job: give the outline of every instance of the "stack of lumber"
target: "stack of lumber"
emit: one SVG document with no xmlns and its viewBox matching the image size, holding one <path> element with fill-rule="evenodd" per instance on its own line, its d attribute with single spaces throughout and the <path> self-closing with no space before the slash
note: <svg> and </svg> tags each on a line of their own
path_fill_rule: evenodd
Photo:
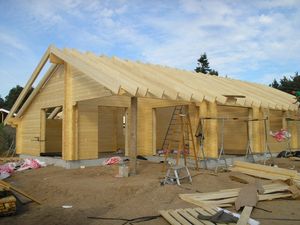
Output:
<svg viewBox="0 0 300 225">
<path fill-rule="evenodd" d="M 212 215 L 216 213 L 216 210 L 212 209 L 206 208 L 206 210 L 201 208 L 189 208 L 185 209 L 165 210 L 158 211 L 161 215 L 165 219 L 172 225 L 201 225 L 205 224 L 210 225 L 214 225 L 214 223 L 205 220 L 201 221 L 197 217 L 200 212 L 202 215 Z"/>
<path fill-rule="evenodd" d="M 215 214 L 218 210 L 217 208 L 211 207 L 202 207 L 200 208 L 191 208 L 181 209 L 167 210 L 163 210 L 159 211 L 160 215 L 167 221 L 172 225 L 223 225 L 228 223 L 226 223 L 214 223 L 207 220 L 201 220 L 197 218 L 199 213 L 206 216 L 210 216 Z M 255 222 L 253 223 L 251 224 L 258 224 L 256 220 L 251 219 L 249 220 Z M 238 214 L 234 214 L 234 216 L 239 216 Z M 229 211 L 225 210 L 225 212 L 230 213 Z M 230 224 L 236 224 L 234 223 L 229 223 Z"/>
<path fill-rule="evenodd" d="M 179 197 L 183 200 L 190 203 L 197 205 L 201 207 L 207 206 L 216 207 L 216 206 L 221 207 L 229 207 L 233 205 L 239 194 L 240 188 L 236 188 L 234 189 L 226 189 L 215 192 L 200 193 L 186 194 L 180 194 Z M 293 196 L 290 190 L 290 186 L 285 183 L 281 181 L 279 181 L 269 184 L 263 185 L 264 193 L 258 195 L 258 200 L 261 201 L 270 200 L 280 198 L 288 198 Z"/>
<path fill-rule="evenodd" d="M 257 164 L 239 161 L 234 161 L 234 165 L 231 169 L 231 171 L 240 172 L 249 175 L 261 178 L 273 180 L 281 180 L 285 181 L 287 180 L 291 180 L 300 187 L 300 175 L 296 170 L 292 170 L 288 169 L 274 167 Z"/>
<path fill-rule="evenodd" d="M 15 213 L 16 213 L 16 198 L 14 196 L 10 195 L 9 196 L 1 198 L 0 199 L 0 216 L 6 216 L 11 215 Z"/>
</svg>

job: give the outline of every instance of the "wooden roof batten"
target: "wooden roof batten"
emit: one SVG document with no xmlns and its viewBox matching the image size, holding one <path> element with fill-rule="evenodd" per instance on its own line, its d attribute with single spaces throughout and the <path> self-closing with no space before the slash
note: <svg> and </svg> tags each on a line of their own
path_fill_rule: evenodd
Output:
<svg viewBox="0 0 300 225">
<path fill-rule="evenodd" d="M 111 58 L 103 56 L 97 56 L 91 52 L 83 53 L 73 49 L 66 49 L 62 50 L 50 45 L 43 56 L 11 110 L 5 121 L 12 117 L 24 99 L 30 88 L 49 59 L 51 63 L 58 64 L 68 63 L 76 69 L 82 72 L 100 84 L 114 95 L 123 95 L 139 97 L 144 97 L 192 102 L 200 102 L 204 100 L 226 105 L 229 95 L 245 96 L 245 98 L 237 98 L 235 104 L 247 107 L 261 107 L 279 110 L 286 110 L 297 111 L 297 105 L 293 104 L 293 96 L 263 85 L 221 77 L 209 76 L 193 72 L 155 65 L 123 60 L 116 57 Z M 35 90 L 22 107 L 16 117 L 21 116 L 39 90 Z M 43 77 L 43 83 L 47 82 L 47 78 Z M 36 87 L 40 88 L 44 85 L 41 83 Z M 49 77 L 51 73 L 44 75 Z M 52 65 L 51 70 L 55 69 Z"/>
</svg>

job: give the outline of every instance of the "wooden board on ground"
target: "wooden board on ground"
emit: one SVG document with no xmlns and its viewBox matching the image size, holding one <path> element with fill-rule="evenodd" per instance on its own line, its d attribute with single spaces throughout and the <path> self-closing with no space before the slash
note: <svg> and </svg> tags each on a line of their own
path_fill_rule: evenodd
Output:
<svg viewBox="0 0 300 225">
<path fill-rule="evenodd" d="M 41 202 L 40 202 L 31 196 L 17 188 L 13 187 L 12 185 L 4 181 L 0 180 L 0 186 L 1 186 L 9 190 L 14 191 L 20 194 L 33 201 L 37 203 L 37 204 L 41 204 Z"/>
<path fill-rule="evenodd" d="M 167 221 L 172 225 L 226 225 L 226 224 L 230 225 L 234 225 L 237 223 L 215 223 L 208 220 L 206 220 L 198 218 L 198 215 L 206 216 L 210 216 L 214 215 L 219 211 L 223 209 L 212 207 L 206 205 L 206 206 L 195 208 L 175 209 L 163 210 L 159 211 L 160 215 Z M 246 222 L 254 222 L 258 222 L 254 220 L 249 218 L 246 220 L 247 215 L 245 216 L 240 215 L 236 213 L 232 213 L 228 210 L 224 210 L 225 213 L 231 214 L 236 217 L 240 217 L 242 222 L 246 221 L 245 225 L 249 223 Z M 251 221 L 248 220 L 250 219 Z"/>
<path fill-rule="evenodd" d="M 255 178 L 252 177 L 247 175 L 240 172 L 231 172 L 229 176 L 231 180 L 241 183 L 248 184 L 253 183 L 255 182 Z"/>
<path fill-rule="evenodd" d="M 234 167 L 231 168 L 231 171 L 238 172 L 256 177 L 273 180 L 282 180 L 284 181 L 292 179 L 296 184 L 300 185 L 300 174 L 295 170 L 286 169 L 282 168 L 268 166 L 257 164 L 239 161 L 235 161 L 234 163 Z"/>
<path fill-rule="evenodd" d="M 185 209 L 164 210 L 159 211 L 163 218 L 167 220 L 171 225 L 214 225 L 214 223 L 213 223 L 208 220 L 201 220 L 196 217 L 200 214 L 210 216 L 214 214 L 218 211 L 216 208 L 205 208 L 207 209 L 199 208 L 189 208 Z M 217 225 L 222 225 L 225 223 L 217 223 Z"/>
<path fill-rule="evenodd" d="M 234 203 L 238 195 L 241 188 L 236 188 L 234 189 L 226 189 L 215 192 L 202 193 L 184 194 L 180 194 L 179 197 L 183 200 L 190 203 L 197 205 L 201 207 L 205 206 L 222 207 L 227 207 Z M 280 198 L 285 198 L 292 197 L 293 195 L 290 190 L 290 186 L 280 181 L 269 184 L 263 185 L 264 193 L 258 195 L 258 200 L 261 201 L 270 200 Z"/>
</svg>

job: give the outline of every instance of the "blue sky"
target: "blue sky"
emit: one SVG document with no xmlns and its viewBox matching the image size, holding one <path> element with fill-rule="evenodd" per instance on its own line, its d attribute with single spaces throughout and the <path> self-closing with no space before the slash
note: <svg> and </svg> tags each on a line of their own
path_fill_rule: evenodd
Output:
<svg viewBox="0 0 300 225">
<path fill-rule="evenodd" d="M 285 75 L 291 75 L 300 70 L 300 0 L 276 0 L 272 1 L 252 0 L 219 0 L 168 0 L 134 1 L 117 0 L 113 1 L 97 0 L 0 0 L 0 94 L 3 98 L 8 93 L 9 89 L 17 84 L 24 85 L 46 49 L 51 43 L 61 48 L 66 47 L 113 56 L 191 70 L 196 67 L 196 61 L 203 52 L 207 53 L 211 67 L 219 71 L 221 75 L 239 79 L 268 84 L 275 78 L 279 78 Z"/>
</svg>

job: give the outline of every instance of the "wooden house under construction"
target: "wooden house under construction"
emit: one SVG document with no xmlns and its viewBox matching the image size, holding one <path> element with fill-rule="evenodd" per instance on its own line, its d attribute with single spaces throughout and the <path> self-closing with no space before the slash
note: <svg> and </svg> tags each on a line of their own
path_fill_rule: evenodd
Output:
<svg viewBox="0 0 300 225">
<path fill-rule="evenodd" d="M 141 63 L 124 60 L 114 57 L 97 56 L 90 52 L 82 53 L 72 49 L 60 49 L 50 46 L 39 63 L 6 119 L 6 123 L 17 128 L 16 152 L 20 154 L 38 156 L 42 155 L 61 154 L 64 160 L 96 159 L 121 149 L 125 151 L 125 155 L 155 155 L 157 150 L 163 148 L 173 115 L 175 106 L 183 106 L 189 115 L 193 132 L 189 135 L 194 135 L 199 124 L 199 118 L 203 119 L 204 150 L 207 157 L 216 159 L 221 143 L 224 147 L 226 154 L 245 154 L 248 143 L 254 152 L 259 153 L 263 152 L 267 141 L 272 151 L 280 151 L 285 147 L 281 144 L 276 142 L 268 135 L 270 130 L 288 129 L 292 135 L 290 141 L 291 147 L 297 149 L 300 145 L 300 129 L 297 121 L 298 115 L 298 105 L 294 104 L 295 100 L 293 96 L 267 86 L 228 78 L 207 75 L 155 65 Z M 34 84 L 34 90 L 26 101 L 23 100 Z M 49 68 L 42 74 L 48 64 Z"/>
</svg>

